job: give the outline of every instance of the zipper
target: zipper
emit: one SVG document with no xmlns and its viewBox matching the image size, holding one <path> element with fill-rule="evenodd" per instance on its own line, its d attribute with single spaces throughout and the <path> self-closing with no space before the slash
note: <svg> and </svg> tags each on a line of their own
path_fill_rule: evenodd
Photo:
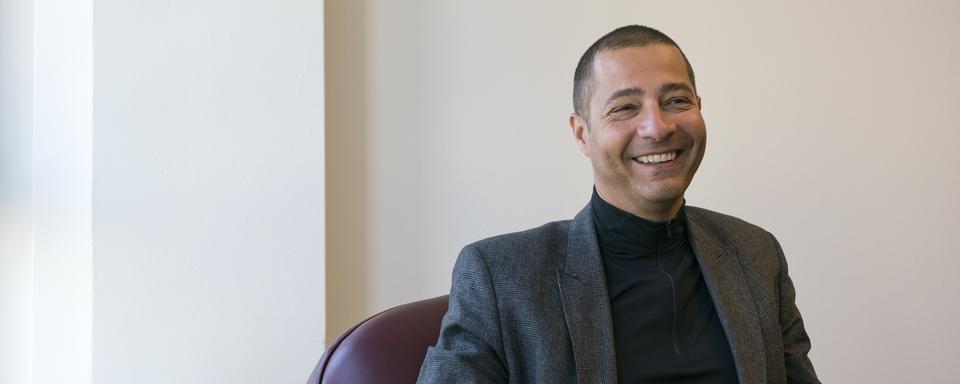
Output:
<svg viewBox="0 0 960 384">
<path fill-rule="evenodd" d="M 678 319 L 677 294 L 676 284 L 673 278 L 669 273 L 665 271 L 662 265 L 661 258 L 663 252 L 662 241 L 658 244 L 656 257 L 657 267 L 660 273 L 665 276 L 670 285 L 671 291 L 672 319 L 671 317 L 671 340 L 672 346 L 678 358 L 682 358 L 677 342 L 677 323 Z M 668 238 L 670 237 L 669 222 L 666 229 Z"/>
</svg>

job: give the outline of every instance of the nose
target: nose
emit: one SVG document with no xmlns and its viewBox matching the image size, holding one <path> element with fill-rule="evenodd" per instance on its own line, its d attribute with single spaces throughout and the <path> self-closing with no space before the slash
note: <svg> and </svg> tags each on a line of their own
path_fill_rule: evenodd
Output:
<svg viewBox="0 0 960 384">
<path fill-rule="evenodd" d="M 669 117 L 664 115 L 664 112 L 659 108 L 647 108 L 642 113 L 640 121 L 636 129 L 639 137 L 655 142 L 659 142 L 667 140 L 676 130 L 675 124 L 669 120 Z"/>
</svg>

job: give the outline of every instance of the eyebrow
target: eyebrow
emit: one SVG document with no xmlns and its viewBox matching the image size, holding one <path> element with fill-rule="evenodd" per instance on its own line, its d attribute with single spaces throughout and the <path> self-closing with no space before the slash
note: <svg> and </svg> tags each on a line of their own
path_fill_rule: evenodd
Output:
<svg viewBox="0 0 960 384">
<path fill-rule="evenodd" d="M 661 93 L 666 93 L 674 91 L 685 91 L 693 93 L 694 92 L 688 84 L 684 83 L 667 83 L 662 86 L 660 90 Z"/>
<path fill-rule="evenodd" d="M 634 87 L 630 88 L 621 89 L 613 93 L 606 101 L 604 105 L 608 105 L 615 100 L 619 98 L 630 96 L 642 96 L 646 93 L 642 89 Z"/>
<path fill-rule="evenodd" d="M 646 93 L 640 88 L 632 87 L 622 89 L 615 92 L 606 100 L 605 105 L 608 105 L 615 100 L 622 97 L 633 96 L 642 96 Z M 685 91 L 693 93 L 692 87 L 684 83 L 667 83 L 660 87 L 660 93 L 666 93 L 674 91 Z"/>
</svg>

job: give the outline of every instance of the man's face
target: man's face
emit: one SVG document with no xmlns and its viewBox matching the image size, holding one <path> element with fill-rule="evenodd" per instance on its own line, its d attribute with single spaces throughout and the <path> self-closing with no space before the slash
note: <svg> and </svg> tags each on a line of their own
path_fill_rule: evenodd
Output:
<svg viewBox="0 0 960 384">
<path fill-rule="evenodd" d="M 602 51 L 595 57 L 593 70 L 596 87 L 591 96 L 589 108 L 589 123 L 576 114 L 571 115 L 570 124 L 581 151 L 591 159 L 597 191 L 604 200 L 619 208 L 645 218 L 660 221 L 672 218 L 682 205 L 683 195 L 690 183 L 703 157 L 706 137 L 705 126 L 700 110 L 700 100 L 694 90 L 686 70 L 685 62 L 677 48 L 662 44 L 653 44 L 646 46 Z"/>
</svg>

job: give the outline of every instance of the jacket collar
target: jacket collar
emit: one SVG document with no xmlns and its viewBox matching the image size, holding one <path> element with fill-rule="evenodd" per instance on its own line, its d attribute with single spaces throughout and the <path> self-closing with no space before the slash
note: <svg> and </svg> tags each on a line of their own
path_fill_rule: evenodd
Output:
<svg viewBox="0 0 960 384">
<path fill-rule="evenodd" d="M 560 255 L 561 259 L 557 274 L 557 278 L 562 304 L 564 317 L 571 341 L 578 379 L 580 383 L 615 383 L 617 378 L 612 319 L 608 292 L 593 221 L 592 210 L 588 204 L 572 221 L 570 225 L 565 253 Z"/>
<path fill-rule="evenodd" d="M 748 283 L 748 275 L 741 266 L 739 248 L 728 245 L 729 234 L 723 236 L 706 215 L 707 211 L 696 208 L 688 209 L 688 236 L 718 315 L 727 336 L 738 374 L 741 383 L 762 383 L 766 381 L 766 361 L 761 328 L 752 292 Z"/>
</svg>

